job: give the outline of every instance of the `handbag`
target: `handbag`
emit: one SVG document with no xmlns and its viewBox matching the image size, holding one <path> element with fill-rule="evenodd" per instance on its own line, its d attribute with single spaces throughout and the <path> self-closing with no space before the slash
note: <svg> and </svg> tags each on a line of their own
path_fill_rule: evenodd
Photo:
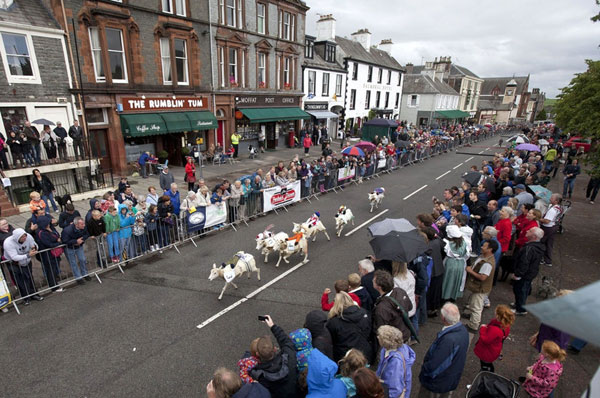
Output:
<svg viewBox="0 0 600 398">
<path fill-rule="evenodd" d="M 53 257 L 56 258 L 60 257 L 64 252 L 64 248 L 62 247 L 57 247 L 52 249 L 51 248 L 50 252 Z"/>
</svg>

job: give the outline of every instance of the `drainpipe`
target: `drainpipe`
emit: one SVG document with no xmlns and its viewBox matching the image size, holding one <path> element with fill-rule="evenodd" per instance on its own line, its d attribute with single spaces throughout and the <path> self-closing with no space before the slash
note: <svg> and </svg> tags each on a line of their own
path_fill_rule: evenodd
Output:
<svg viewBox="0 0 600 398">
<path fill-rule="evenodd" d="M 216 114 L 216 97 L 214 92 L 215 88 L 214 82 L 215 76 L 212 49 L 213 51 L 212 20 L 212 16 L 211 1 L 208 2 L 209 24 L 209 29 L 210 61 L 211 79 L 210 86 L 212 101 L 212 110 L 213 114 Z M 200 169 L 200 176 L 202 179 L 202 166 Z M 216 142 L 216 130 L 213 136 Z"/>
</svg>

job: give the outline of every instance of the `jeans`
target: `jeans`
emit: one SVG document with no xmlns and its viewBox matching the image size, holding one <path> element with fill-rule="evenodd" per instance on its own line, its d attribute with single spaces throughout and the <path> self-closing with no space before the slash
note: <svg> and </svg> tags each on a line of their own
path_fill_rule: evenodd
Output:
<svg viewBox="0 0 600 398">
<path fill-rule="evenodd" d="M 574 188 L 575 178 L 568 178 L 564 180 L 563 189 L 563 197 L 565 197 L 567 196 L 567 192 L 568 190 L 569 199 L 572 195 L 572 193 Z"/>
<path fill-rule="evenodd" d="M 55 212 L 59 209 L 58 208 L 56 202 L 55 202 L 53 193 L 52 192 L 48 195 L 42 195 L 42 200 L 45 202 L 46 206 L 46 214 L 50 213 L 49 212 L 49 200 Z"/>
<path fill-rule="evenodd" d="M 147 166 L 144 162 L 144 164 L 138 164 L 140 165 L 140 169 L 141 175 L 143 178 L 147 178 Z"/>
<path fill-rule="evenodd" d="M 531 280 L 519 279 L 521 280 L 515 280 L 513 284 L 513 289 L 515 300 L 515 306 L 517 312 L 526 312 L 523 306 L 525 305 L 528 296 L 531 292 Z"/>
<path fill-rule="evenodd" d="M 148 250 L 148 245 L 146 235 L 135 235 L 133 236 L 134 242 L 134 246 L 136 255 L 140 255 L 144 253 Z"/>
<path fill-rule="evenodd" d="M 119 236 L 119 234 L 116 230 L 112 232 L 107 234 L 106 238 L 108 245 L 108 249 L 109 255 L 111 258 L 116 257 L 120 258 Z"/>
<path fill-rule="evenodd" d="M 54 287 L 57 283 L 57 279 L 59 279 L 60 271 L 60 257 L 57 258 L 52 255 L 50 250 L 40 253 L 41 258 L 42 268 L 44 272 L 49 287 Z"/>
<path fill-rule="evenodd" d="M 586 198 L 589 198 L 590 201 L 594 201 L 600 189 L 600 178 L 590 178 L 586 190 Z"/>
<path fill-rule="evenodd" d="M 18 287 L 21 298 L 29 296 L 35 294 L 36 290 L 34 284 L 32 274 L 32 262 L 25 266 L 21 266 L 14 262 L 8 263 L 8 268 L 14 279 Z"/>
<path fill-rule="evenodd" d="M 86 265 L 86 260 L 84 252 L 83 246 L 79 246 L 78 248 L 69 248 L 67 247 L 65 251 L 75 279 L 80 279 L 88 274 L 88 271 Z M 79 261 L 79 265 L 77 264 L 77 260 Z"/>
<path fill-rule="evenodd" d="M 35 162 L 34 161 L 34 157 L 33 157 L 31 152 L 29 152 L 25 151 L 24 153 L 23 151 L 23 157 L 25 161 L 28 165 L 33 166 Z"/>
<path fill-rule="evenodd" d="M 36 143 L 32 143 L 32 153 L 34 160 L 35 158 L 35 163 L 40 164 L 41 162 L 41 145 L 40 143 L 34 144 Z"/>
<path fill-rule="evenodd" d="M 132 240 L 130 236 L 126 238 L 120 238 L 120 242 L 121 248 L 122 251 L 126 251 L 127 257 L 127 259 L 131 259 L 135 257 L 135 253 L 134 248 L 132 244 Z"/>
</svg>

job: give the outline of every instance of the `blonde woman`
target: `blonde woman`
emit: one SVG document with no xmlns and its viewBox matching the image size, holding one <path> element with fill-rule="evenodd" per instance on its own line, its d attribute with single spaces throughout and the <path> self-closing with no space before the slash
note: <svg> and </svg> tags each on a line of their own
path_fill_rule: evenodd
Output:
<svg viewBox="0 0 600 398">
<path fill-rule="evenodd" d="M 326 326 L 332 335 L 334 361 L 338 361 L 343 358 L 347 351 L 352 348 L 358 349 L 370 360 L 372 356 L 371 346 L 368 340 L 371 329 L 371 323 L 366 311 L 355 304 L 347 292 L 341 292 L 336 294 L 333 306 L 329 312 L 328 319 Z"/>
<path fill-rule="evenodd" d="M 197 195 L 197 205 L 202 207 L 206 207 L 210 205 L 211 203 L 211 194 L 209 189 L 206 185 L 202 185 L 198 191 Z"/>
<path fill-rule="evenodd" d="M 400 330 L 392 326 L 384 325 L 377 330 L 377 338 L 381 347 L 379 363 L 376 374 L 389 389 L 389 397 L 395 397 L 406 398 L 410 397 L 412 374 L 411 368 L 415 361 L 416 355 L 412 349 L 407 345 L 403 344 L 403 336 Z"/>
<path fill-rule="evenodd" d="M 412 309 L 408 312 L 408 316 L 412 317 L 415 315 L 417 308 L 415 297 L 415 291 L 416 281 L 413 273 L 407 267 L 407 263 L 403 262 L 398 262 L 394 261 L 392 264 L 392 273 L 394 277 L 394 287 L 398 287 L 404 290 L 407 294 L 410 300 L 412 305 Z"/>
</svg>

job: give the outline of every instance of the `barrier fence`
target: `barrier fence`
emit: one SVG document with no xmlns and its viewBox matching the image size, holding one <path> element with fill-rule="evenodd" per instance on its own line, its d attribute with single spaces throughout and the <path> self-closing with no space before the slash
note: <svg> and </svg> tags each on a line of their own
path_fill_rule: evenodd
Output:
<svg viewBox="0 0 600 398">
<path fill-rule="evenodd" d="M 101 274 L 116 269 L 123 273 L 126 264 L 147 255 L 168 250 L 180 251 L 178 247 L 188 242 L 197 247 L 196 240 L 208 234 L 229 227 L 237 231 L 239 225 L 269 212 L 288 211 L 287 206 L 304 201 L 319 200 L 320 194 L 339 191 L 364 179 L 378 178 L 384 173 L 388 173 L 449 151 L 487 139 L 503 130 L 436 142 L 434 146 L 423 146 L 404 151 L 396 156 L 387 156 L 381 159 L 373 158 L 361 166 L 336 169 L 326 175 L 291 182 L 287 185 L 263 189 L 242 188 L 243 195 L 233 195 L 227 200 L 208 206 L 190 206 L 180 214 L 161 217 L 157 215 L 139 215 L 128 213 L 132 225 L 98 236 L 89 237 L 79 246 L 68 246 L 57 242 L 56 247 L 39 250 L 26 264 L 5 260 L 0 263 L 5 280 L 12 286 L 11 293 L 18 292 L 20 296 L 10 301 L 20 315 L 19 304 L 28 305 L 31 299 L 38 299 L 38 294 L 62 289 L 65 284 L 82 283 L 93 278 L 102 283 Z"/>
</svg>

